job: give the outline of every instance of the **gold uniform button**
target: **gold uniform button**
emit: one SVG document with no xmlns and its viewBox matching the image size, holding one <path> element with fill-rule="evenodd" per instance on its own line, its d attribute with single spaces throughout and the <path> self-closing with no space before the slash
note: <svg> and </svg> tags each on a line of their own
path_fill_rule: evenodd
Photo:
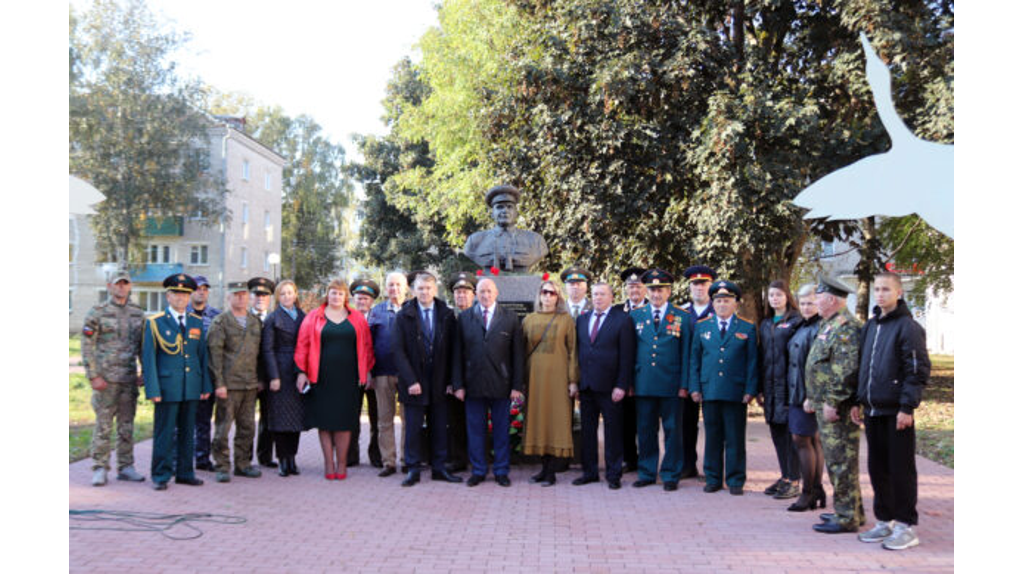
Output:
<svg viewBox="0 0 1024 574">
<path fill-rule="evenodd" d="M 185 359 L 188 359 L 189 357 L 186 353 L 184 356 Z"/>
<path fill-rule="evenodd" d="M 189 366 L 188 368 L 187 366 L 185 369 L 186 372 L 189 372 L 190 370 Z"/>
</svg>

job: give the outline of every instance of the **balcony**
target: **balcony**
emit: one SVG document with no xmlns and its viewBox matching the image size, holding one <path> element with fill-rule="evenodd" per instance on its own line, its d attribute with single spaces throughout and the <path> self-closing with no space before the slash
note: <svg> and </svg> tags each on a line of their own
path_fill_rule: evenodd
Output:
<svg viewBox="0 0 1024 574">
<path fill-rule="evenodd" d="M 145 218 L 143 233 L 146 236 L 183 236 L 184 220 L 184 216 L 154 216 Z"/>
<path fill-rule="evenodd" d="M 137 284 L 142 284 L 146 283 L 162 285 L 165 278 L 173 274 L 184 273 L 184 266 L 180 263 L 150 263 L 145 265 L 142 269 L 132 272 L 132 281 Z"/>
</svg>

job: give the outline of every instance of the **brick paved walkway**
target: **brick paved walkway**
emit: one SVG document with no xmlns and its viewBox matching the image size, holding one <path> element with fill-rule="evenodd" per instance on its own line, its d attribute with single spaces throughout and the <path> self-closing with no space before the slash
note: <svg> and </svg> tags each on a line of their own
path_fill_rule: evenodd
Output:
<svg viewBox="0 0 1024 574">
<path fill-rule="evenodd" d="M 303 433 L 298 461 L 302 476 L 280 478 L 272 470 L 259 479 L 234 478 L 230 484 L 215 484 L 212 473 L 198 472 L 207 483 L 199 488 L 172 484 L 166 492 L 154 492 L 150 484 L 111 481 L 105 488 L 90 487 L 90 460 L 69 465 L 69 508 L 170 513 L 213 513 L 245 516 L 244 525 L 199 524 L 205 535 L 193 541 L 171 541 L 156 533 L 70 531 L 69 559 L 72 572 L 263 572 L 465 572 L 469 571 L 562 572 L 748 572 L 754 574 L 828 572 L 953 572 L 953 471 L 918 456 L 921 546 L 901 553 L 859 542 L 854 535 L 821 535 L 810 530 L 817 513 L 786 513 L 790 501 L 775 501 L 760 492 L 777 477 L 775 458 L 765 424 L 751 420 L 748 429 L 748 481 L 744 497 L 702 493 L 700 481 L 685 480 L 674 494 L 657 487 L 629 488 L 636 474 L 627 474 L 623 489 L 611 492 L 604 483 L 575 487 L 568 483 L 579 471 L 560 474 L 558 484 L 550 489 L 526 483 L 536 467 L 512 467 L 512 488 L 502 489 L 491 480 L 475 488 L 424 481 L 412 488 L 400 488 L 401 474 L 381 480 L 366 462 L 350 471 L 347 481 L 324 481 L 316 433 Z M 151 440 L 136 446 L 137 468 L 148 476 Z M 871 526 L 871 492 L 863 449 L 861 482 Z"/>
</svg>

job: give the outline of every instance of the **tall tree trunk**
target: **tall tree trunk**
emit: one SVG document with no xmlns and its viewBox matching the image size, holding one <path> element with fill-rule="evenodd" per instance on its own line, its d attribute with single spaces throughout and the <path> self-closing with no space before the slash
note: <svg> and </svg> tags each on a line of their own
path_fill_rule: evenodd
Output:
<svg viewBox="0 0 1024 574">
<path fill-rule="evenodd" d="M 744 37 L 745 15 L 745 4 L 743 0 L 735 0 L 733 4 L 731 12 L 732 16 L 731 39 L 733 44 L 737 51 L 738 56 L 736 70 L 738 71 L 742 70 L 742 62 L 744 58 Z"/>
<path fill-rule="evenodd" d="M 877 264 L 880 248 L 880 243 L 877 233 L 875 218 L 873 216 L 861 220 L 862 243 L 859 252 L 859 260 L 855 269 L 855 273 L 858 279 L 856 314 L 861 321 L 867 321 L 870 306 L 870 288 L 874 275 L 878 271 Z"/>
</svg>

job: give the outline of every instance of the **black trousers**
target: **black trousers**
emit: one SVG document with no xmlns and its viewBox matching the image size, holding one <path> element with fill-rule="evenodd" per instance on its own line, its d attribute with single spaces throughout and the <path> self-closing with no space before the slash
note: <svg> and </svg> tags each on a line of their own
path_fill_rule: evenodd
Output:
<svg viewBox="0 0 1024 574">
<path fill-rule="evenodd" d="M 257 461 L 262 464 L 268 464 L 273 462 L 273 439 L 268 427 L 269 419 L 267 398 L 269 390 L 265 389 L 257 393 L 257 398 L 259 417 L 257 430 L 256 449 Z"/>
<path fill-rule="evenodd" d="M 419 465 L 425 457 L 422 441 L 424 434 L 422 430 L 424 419 L 428 419 L 430 448 L 430 464 L 432 471 L 445 471 L 445 461 L 447 457 L 447 434 L 446 429 L 448 420 L 447 409 L 447 404 L 444 399 L 432 400 L 430 406 L 404 404 L 406 416 L 404 461 L 409 469 L 418 471 Z"/>
<path fill-rule="evenodd" d="M 896 415 L 889 416 L 865 416 L 865 429 L 868 451 L 868 469 L 874 494 L 874 513 L 878 521 L 887 521 L 894 520 L 910 525 L 918 524 L 917 501 L 917 475 L 915 455 L 916 434 L 914 426 L 900 431 L 896 430 Z"/>
<path fill-rule="evenodd" d="M 623 406 L 622 401 L 617 403 L 611 400 L 611 392 L 597 392 L 583 389 L 580 393 L 581 436 L 581 460 L 583 468 L 583 476 L 598 478 L 598 435 L 599 417 L 604 416 L 605 477 L 608 481 L 620 480 L 622 475 L 623 447 L 622 436 Z"/>
<path fill-rule="evenodd" d="M 468 461 L 465 404 L 453 395 L 446 395 L 448 424 L 447 429 L 448 463 L 456 467 L 467 467 Z"/>
<path fill-rule="evenodd" d="M 699 429 L 700 406 L 690 398 L 680 399 L 681 407 L 680 421 L 682 440 L 682 471 L 684 475 L 697 473 L 697 445 Z"/>
<path fill-rule="evenodd" d="M 800 472 L 799 457 L 789 429 L 788 423 L 777 424 L 773 423 L 769 423 L 770 432 L 777 458 L 782 478 L 792 482 L 799 481 L 801 476 Z"/>
<path fill-rule="evenodd" d="M 637 432 L 637 425 L 636 402 L 634 397 L 626 396 L 620 403 L 622 406 L 622 443 L 623 447 L 622 452 L 624 465 L 629 468 L 636 469 L 638 465 Z"/>
<path fill-rule="evenodd" d="M 293 457 L 297 454 L 301 433 L 289 431 L 276 431 L 272 433 L 278 455 L 280 458 Z"/>
<path fill-rule="evenodd" d="M 212 426 L 212 420 L 215 402 L 215 396 L 212 392 L 207 400 L 197 400 L 195 422 L 195 458 L 196 462 L 210 462 L 212 436 L 211 438 Z"/>
<path fill-rule="evenodd" d="M 360 403 L 361 405 L 365 396 L 369 420 L 370 434 L 371 434 L 367 452 L 370 463 L 375 466 L 379 466 L 382 460 L 379 445 L 378 410 L 375 390 L 360 387 Z M 352 433 L 349 451 L 347 457 L 347 464 L 352 467 L 360 462 L 359 442 L 361 431 L 361 422 Z M 360 415 L 363 408 L 360 407 Z"/>
</svg>

